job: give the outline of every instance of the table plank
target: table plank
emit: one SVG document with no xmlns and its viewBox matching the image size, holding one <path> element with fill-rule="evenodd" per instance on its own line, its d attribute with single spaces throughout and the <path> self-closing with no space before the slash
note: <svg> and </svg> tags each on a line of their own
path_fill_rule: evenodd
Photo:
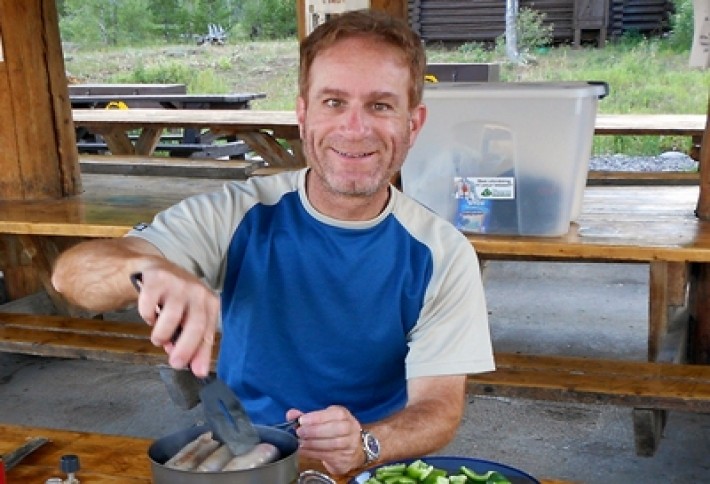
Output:
<svg viewBox="0 0 710 484">
<path fill-rule="evenodd" d="M 277 138 L 294 139 L 300 138 L 295 111 L 223 110 L 182 109 L 178 110 L 154 109 L 106 110 L 90 110 L 76 109 L 71 112 L 76 126 L 82 126 L 88 129 L 99 129 L 108 125 L 119 126 L 124 129 L 139 129 L 149 126 L 161 126 L 165 128 L 200 128 L 229 133 L 250 132 L 261 130 L 272 131 Z"/>
<path fill-rule="evenodd" d="M 706 114 L 598 114 L 595 123 L 595 134 L 600 135 L 666 135 L 689 136 L 701 136 L 705 127 Z"/>
<path fill-rule="evenodd" d="M 698 221 L 693 212 L 698 194 L 698 187 L 588 187 L 585 191 L 583 212 L 578 221 L 572 224 L 568 233 L 560 237 L 539 237 L 484 235 L 468 235 L 469 240 L 482 258 L 532 258 L 541 260 L 618 261 L 650 262 L 654 260 L 704 262 L 710 261 L 710 222 Z M 168 185 L 163 177 L 149 177 L 106 175 L 83 175 L 85 192 L 79 196 L 43 202 L 19 201 L 0 202 L 0 233 L 92 237 L 114 237 L 122 235 L 137 223 L 150 222 L 155 213 L 192 194 L 219 189 L 224 182 L 217 180 L 171 177 Z"/>
</svg>

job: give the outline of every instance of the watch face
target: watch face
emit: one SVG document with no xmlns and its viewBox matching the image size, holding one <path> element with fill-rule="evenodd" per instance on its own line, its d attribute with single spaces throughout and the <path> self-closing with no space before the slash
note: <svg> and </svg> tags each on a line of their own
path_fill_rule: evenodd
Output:
<svg viewBox="0 0 710 484">
<path fill-rule="evenodd" d="M 380 451 L 379 445 L 379 441 L 371 433 L 367 433 L 365 437 L 365 442 L 368 449 L 374 456 L 378 456 Z"/>
</svg>

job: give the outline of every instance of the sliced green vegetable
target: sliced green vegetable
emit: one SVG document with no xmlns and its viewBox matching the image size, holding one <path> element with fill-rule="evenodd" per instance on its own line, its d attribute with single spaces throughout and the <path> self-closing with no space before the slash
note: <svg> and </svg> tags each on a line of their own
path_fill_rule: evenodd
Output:
<svg viewBox="0 0 710 484">
<path fill-rule="evenodd" d="M 400 476 L 404 475 L 407 467 L 408 466 L 404 463 L 395 464 L 387 465 L 380 467 L 375 470 L 375 477 L 380 480 L 384 480 L 385 477 Z"/>
<path fill-rule="evenodd" d="M 402 475 L 400 476 L 392 476 L 384 479 L 384 484 L 418 484 L 417 480 L 407 476 Z"/>
<path fill-rule="evenodd" d="M 437 468 L 433 468 L 429 475 L 421 482 L 424 484 L 437 484 L 437 478 L 442 477 L 446 477 L 447 473 L 445 470 Z"/>
<path fill-rule="evenodd" d="M 499 472 L 495 471 L 488 471 L 482 474 L 478 474 L 474 471 L 464 466 L 460 468 L 460 473 L 466 476 L 474 483 L 499 484 L 510 484 L 510 482 L 504 475 Z"/>
<path fill-rule="evenodd" d="M 459 469 L 461 473 L 466 476 L 470 479 L 475 482 L 481 482 L 485 483 L 494 471 L 489 471 L 483 474 L 479 474 L 472 470 L 464 466 Z"/>
<path fill-rule="evenodd" d="M 430 473 L 434 470 L 434 466 L 426 463 L 421 460 L 416 460 L 407 466 L 406 471 L 406 475 L 419 481 L 422 481 L 428 477 Z"/>
<path fill-rule="evenodd" d="M 421 459 L 417 459 L 409 464 L 403 463 L 389 464 L 376 469 L 374 475 L 367 480 L 364 484 L 512 484 L 502 473 L 495 471 L 490 471 L 480 474 L 465 466 L 461 466 L 457 474 L 449 475 L 446 470 L 437 468 Z"/>
<path fill-rule="evenodd" d="M 448 477 L 442 476 L 437 476 L 435 482 L 434 480 L 434 484 L 450 484 L 450 481 Z"/>
<path fill-rule="evenodd" d="M 511 484 L 510 480 L 504 476 L 504 475 L 499 472 L 495 471 L 493 471 L 488 478 L 486 482 L 488 484 Z"/>
</svg>

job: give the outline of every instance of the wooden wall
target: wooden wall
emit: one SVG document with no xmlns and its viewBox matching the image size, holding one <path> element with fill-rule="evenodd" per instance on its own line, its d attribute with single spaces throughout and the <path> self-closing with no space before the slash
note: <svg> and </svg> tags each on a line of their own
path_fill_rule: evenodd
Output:
<svg viewBox="0 0 710 484">
<path fill-rule="evenodd" d="M 505 32 L 505 0 L 409 0 L 408 5 L 410 25 L 428 42 L 492 42 L 497 37 Z M 575 11 L 583 11 L 585 6 L 599 7 L 594 3 L 607 3 L 609 10 L 607 17 L 607 29 L 611 37 L 617 37 L 632 30 L 647 34 L 657 34 L 668 30 L 673 4 L 672 0 L 519 0 L 519 6 L 538 10 L 546 15 L 545 23 L 553 25 L 553 39 L 558 42 L 572 41 L 574 33 L 574 20 Z"/>
</svg>

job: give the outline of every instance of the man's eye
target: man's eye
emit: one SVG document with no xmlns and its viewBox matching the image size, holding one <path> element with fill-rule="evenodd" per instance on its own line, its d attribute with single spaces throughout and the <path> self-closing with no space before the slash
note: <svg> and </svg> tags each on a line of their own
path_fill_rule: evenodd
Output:
<svg viewBox="0 0 710 484">
<path fill-rule="evenodd" d="M 373 110 L 382 112 L 391 110 L 392 108 L 389 104 L 383 103 L 374 103 L 373 106 Z"/>
<path fill-rule="evenodd" d="M 342 104 L 343 103 L 339 100 L 335 99 L 329 99 L 325 100 L 324 104 L 329 107 L 334 108 L 340 107 Z"/>
</svg>

